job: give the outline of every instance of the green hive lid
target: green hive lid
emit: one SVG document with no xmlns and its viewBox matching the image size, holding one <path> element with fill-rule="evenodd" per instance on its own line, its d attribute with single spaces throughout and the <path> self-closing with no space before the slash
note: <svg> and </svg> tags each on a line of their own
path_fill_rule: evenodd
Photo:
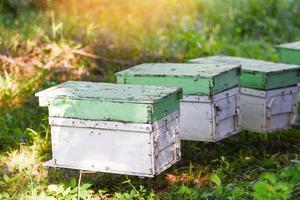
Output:
<svg viewBox="0 0 300 200">
<path fill-rule="evenodd" d="M 120 72 L 116 73 L 118 83 L 136 84 L 151 85 L 156 85 L 178 87 L 183 88 L 183 94 L 188 95 L 203 94 L 210 95 L 233 87 L 238 85 L 238 78 L 240 69 L 240 65 L 230 64 L 226 65 L 210 64 L 199 64 L 177 63 L 157 63 L 155 64 L 142 64 L 125 70 Z"/>
<path fill-rule="evenodd" d="M 98 83 L 74 81 L 69 81 L 53 87 L 37 93 L 36 96 L 40 97 L 40 106 L 49 106 L 49 117 L 60 117 L 84 119 L 97 120 L 108 120 L 143 123 L 151 123 L 160 119 L 177 110 L 178 104 L 182 96 L 181 89 L 177 88 L 172 88 L 152 86 L 134 85 L 126 85 L 106 83 Z"/>
<path fill-rule="evenodd" d="M 40 97 L 55 98 L 85 99 L 101 101 L 131 102 L 144 103 L 154 103 L 160 101 L 165 97 L 173 93 L 181 90 L 178 88 L 173 88 L 153 86 L 135 85 L 122 85 L 110 83 L 95 83 L 91 82 L 71 81 L 66 82 L 58 85 L 37 93 L 36 96 Z"/>
<path fill-rule="evenodd" d="M 220 63 L 227 64 L 240 64 L 242 67 L 242 71 L 240 79 L 240 85 L 243 87 L 247 87 L 259 89 L 272 89 L 277 88 L 284 87 L 297 84 L 300 80 L 299 74 L 300 66 L 287 64 L 270 62 L 266 61 L 236 57 L 226 56 L 212 56 L 210 57 L 206 57 L 189 60 L 189 63 L 215 63 L 222 64 Z"/>
<path fill-rule="evenodd" d="M 300 50 L 300 41 L 295 42 L 282 44 L 277 46 L 277 48 L 281 48 L 295 50 Z"/>
<path fill-rule="evenodd" d="M 280 56 L 281 62 L 289 64 L 295 64 L 300 65 L 300 41 L 297 42 L 289 43 L 288 43 L 276 46 L 276 47 L 278 51 Z"/>
</svg>

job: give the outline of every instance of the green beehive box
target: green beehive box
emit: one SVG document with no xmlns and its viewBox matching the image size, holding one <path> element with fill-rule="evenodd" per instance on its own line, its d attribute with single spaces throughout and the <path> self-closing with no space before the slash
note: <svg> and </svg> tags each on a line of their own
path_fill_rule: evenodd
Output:
<svg viewBox="0 0 300 200">
<path fill-rule="evenodd" d="M 280 56 L 281 62 L 289 64 L 295 64 L 300 65 L 300 41 L 297 42 L 289 43 L 288 43 L 280 45 L 276 47 L 278 50 Z"/>
<path fill-rule="evenodd" d="M 206 57 L 195 59 L 187 61 L 190 63 L 206 63 L 213 64 L 211 63 L 228 64 L 240 64 L 242 67 L 240 79 L 240 86 L 243 87 L 258 89 L 272 89 L 285 87 L 295 85 L 299 82 L 300 78 L 300 66 L 278 63 L 263 61 L 259 60 L 242 58 L 238 57 L 224 56 L 213 56 L 211 57 Z"/>
<path fill-rule="evenodd" d="M 179 102 L 182 96 L 182 91 L 178 88 L 172 88 L 153 86 L 131 85 L 125 85 L 106 83 L 98 83 L 69 81 L 48 89 L 47 89 L 36 94 L 39 98 L 40 106 L 49 106 L 49 116 L 54 117 L 71 118 L 89 120 L 121 121 L 123 122 L 152 123 L 174 112 L 178 109 Z"/>
<path fill-rule="evenodd" d="M 116 72 L 117 81 L 118 83 L 131 84 L 152 85 L 156 85 L 172 87 L 179 87 L 183 88 L 183 95 L 212 95 L 224 90 L 235 87 L 239 84 L 239 80 L 240 66 L 235 64 L 222 65 L 214 64 L 198 64 L 176 63 L 158 63 L 156 64 L 142 64 L 117 73 Z"/>
</svg>

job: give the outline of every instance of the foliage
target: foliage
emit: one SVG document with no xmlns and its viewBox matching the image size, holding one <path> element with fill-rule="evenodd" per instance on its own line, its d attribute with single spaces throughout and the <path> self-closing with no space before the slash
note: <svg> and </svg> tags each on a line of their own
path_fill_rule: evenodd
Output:
<svg viewBox="0 0 300 200">
<path fill-rule="evenodd" d="M 300 193 L 296 191 L 299 190 L 300 184 L 300 166 L 299 164 L 295 166 L 290 166 L 284 169 L 281 173 L 277 174 L 267 172 L 267 173 L 262 174 L 257 182 L 253 187 L 254 191 L 253 195 L 256 199 L 260 200 L 275 199 L 292 199 L 290 198 L 296 199 L 300 197 Z"/>
<path fill-rule="evenodd" d="M 123 183 L 128 183 L 132 188 L 133 189 L 129 192 L 122 193 L 120 192 L 116 192 L 113 197 L 112 199 L 115 200 L 129 200 L 133 199 L 144 200 L 154 200 L 155 198 L 155 194 L 151 192 L 152 193 L 148 194 L 146 189 L 142 186 L 139 186 L 139 188 L 137 188 L 132 184 L 130 180 L 126 181 Z"/>
</svg>

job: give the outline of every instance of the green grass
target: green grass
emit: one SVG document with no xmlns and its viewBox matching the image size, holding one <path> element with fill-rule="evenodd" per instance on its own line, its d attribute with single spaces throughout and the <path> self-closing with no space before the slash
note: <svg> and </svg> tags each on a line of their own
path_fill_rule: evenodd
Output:
<svg viewBox="0 0 300 200">
<path fill-rule="evenodd" d="M 278 61 L 278 55 L 273 46 L 280 43 L 297 40 L 300 34 L 299 13 L 300 3 L 295 0 L 289 1 L 269 0 L 217 1 L 172 0 L 154 1 L 116 1 L 95 0 L 83 1 L 78 5 L 75 0 L 65 1 L 60 0 L 44 1 L 27 0 L 28 4 L 21 4 L 14 0 L 0 1 L 0 174 L 0 199 L 76 199 L 78 172 L 71 170 L 50 169 L 42 167 L 42 163 L 51 158 L 50 132 L 47 120 L 47 111 L 43 108 L 39 108 L 37 100 L 34 96 L 35 92 L 66 80 L 115 81 L 113 74 L 121 69 L 144 62 L 161 62 L 170 61 L 179 62 L 206 55 L 224 54 Z M 242 133 L 218 143 L 182 142 L 182 160 L 164 173 L 152 179 L 142 179 L 110 174 L 84 174 L 82 182 L 81 193 L 82 199 L 94 197 L 94 199 L 213 199 L 299 199 L 299 166 L 291 161 L 300 157 L 300 129 L 295 129 L 286 132 L 263 135 L 247 132 Z"/>
</svg>

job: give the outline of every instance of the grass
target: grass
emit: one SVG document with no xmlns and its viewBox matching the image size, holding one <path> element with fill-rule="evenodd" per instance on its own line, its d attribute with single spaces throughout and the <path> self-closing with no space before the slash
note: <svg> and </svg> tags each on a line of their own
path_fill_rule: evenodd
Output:
<svg viewBox="0 0 300 200">
<path fill-rule="evenodd" d="M 144 62 L 181 62 L 191 58 L 217 54 L 224 54 L 278 61 L 278 56 L 273 45 L 299 39 L 300 28 L 298 9 L 300 5 L 299 1 L 254 0 L 232 1 L 200 1 L 186 0 L 140 1 L 134 0 L 126 1 L 116 0 L 112 2 L 103 0 L 91 0 L 78 3 L 74 0 L 68 1 L 59 0 L 45 1 L 26 0 L 27 3 L 20 4 L 13 0 L 0 2 L 0 163 L 0 199 L 76 199 L 78 172 L 74 171 L 43 168 L 41 164 L 51 158 L 50 130 L 47 120 L 47 111 L 43 108 L 39 108 L 37 100 L 34 96 L 35 92 L 66 80 L 114 81 L 113 73 L 127 67 Z M 180 162 L 164 173 L 153 179 L 142 179 L 117 175 L 99 173 L 95 174 L 84 174 L 80 193 L 82 199 L 258 199 L 297 199 L 299 195 L 299 166 L 291 161 L 299 158 L 300 142 L 299 129 L 295 128 L 290 131 L 266 135 L 244 132 L 218 143 L 183 142 L 183 157 Z"/>
</svg>

